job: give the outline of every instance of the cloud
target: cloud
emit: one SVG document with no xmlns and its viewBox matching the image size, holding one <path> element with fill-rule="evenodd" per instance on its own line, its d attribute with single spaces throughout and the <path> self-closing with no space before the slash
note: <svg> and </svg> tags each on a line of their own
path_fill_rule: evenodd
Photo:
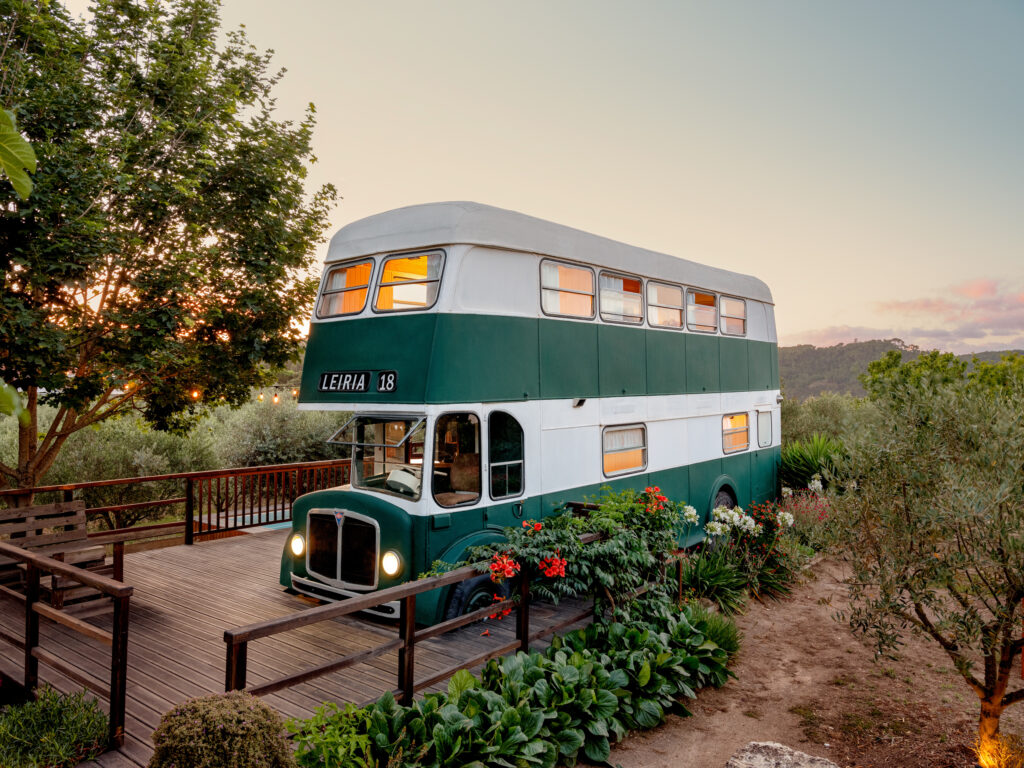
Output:
<svg viewBox="0 0 1024 768">
<path fill-rule="evenodd" d="M 998 291 L 998 284 L 996 281 L 987 279 L 979 279 L 977 280 L 969 281 L 953 286 L 952 291 L 960 295 L 970 299 L 977 299 L 989 296 L 995 296 Z"/>
</svg>

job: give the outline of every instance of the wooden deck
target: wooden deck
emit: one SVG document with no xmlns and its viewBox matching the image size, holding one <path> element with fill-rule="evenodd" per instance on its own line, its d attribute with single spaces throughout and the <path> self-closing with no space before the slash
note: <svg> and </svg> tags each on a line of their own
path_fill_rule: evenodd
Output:
<svg viewBox="0 0 1024 768">
<path fill-rule="evenodd" d="M 126 741 L 123 748 L 84 765 L 123 768 L 146 765 L 152 752 L 151 735 L 164 711 L 187 698 L 224 691 L 225 655 L 224 630 L 300 611 L 314 603 L 284 592 L 278 583 L 279 560 L 288 531 L 276 530 L 126 555 L 125 582 L 136 588 L 131 600 L 128 654 Z M 254 642 L 249 650 L 248 683 L 255 684 L 379 644 L 398 635 L 394 624 L 345 617 Z M 361 703 L 397 686 L 397 651 L 264 698 L 285 717 L 305 717 L 325 701 Z M 514 618 L 474 625 L 416 645 L 417 679 L 514 639 Z M 51 622 L 41 622 L 41 646 L 100 681 L 109 675 L 109 650 Z M 11 677 L 22 678 L 20 651 L 0 642 L 0 668 Z M 22 612 L 6 601 L 0 603 L 0 624 L 19 637 L 24 630 Z M 80 686 L 42 664 L 39 677 L 60 690 L 80 690 Z M 536 605 L 530 609 L 536 628 L 557 620 L 551 606 Z M 88 620 L 109 630 L 112 619 L 109 611 Z"/>
</svg>

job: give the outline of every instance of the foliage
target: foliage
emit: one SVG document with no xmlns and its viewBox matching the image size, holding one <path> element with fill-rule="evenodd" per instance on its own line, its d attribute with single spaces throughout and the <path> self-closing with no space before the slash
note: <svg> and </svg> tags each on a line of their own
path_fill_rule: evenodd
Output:
<svg viewBox="0 0 1024 768">
<path fill-rule="evenodd" d="M 104 751 L 107 736 L 108 720 L 95 701 L 87 698 L 83 692 L 64 696 L 46 685 L 36 691 L 36 700 L 0 710 L 0 764 L 6 768 L 60 768 L 76 766 L 83 761 L 92 759 Z"/>
<path fill-rule="evenodd" d="M 25 409 L 21 396 L 16 390 L 0 380 L 0 415 L 8 415 L 13 416 L 23 423 L 27 423 L 29 415 Z"/>
<path fill-rule="evenodd" d="M 313 249 L 322 236 L 335 190 L 325 186 L 307 197 L 303 185 L 312 156 L 313 109 L 297 124 L 275 120 L 273 89 L 282 76 L 239 30 L 221 34 L 216 0 L 97 0 L 87 21 L 75 20 L 60 3 L 0 0 L 4 40 L 0 104 L 10 106 L 39 160 L 31 200 L 22 203 L 11 186 L 0 180 L 0 259 L 3 263 L 0 322 L 0 378 L 24 392 L 31 422 L 19 431 L 18 464 L 0 466 L 3 482 L 24 488 L 38 483 L 71 434 L 112 415 L 134 409 L 157 428 L 180 428 L 210 404 L 244 402 L 272 370 L 298 355 L 302 331 L 292 321 L 304 313 L 314 296 Z M 40 404 L 54 405 L 58 413 L 44 432 L 35 421 Z"/>
<path fill-rule="evenodd" d="M 710 610 L 697 601 L 687 604 L 687 611 L 689 620 L 694 626 L 698 626 L 706 637 L 727 652 L 731 659 L 738 651 L 742 641 L 742 634 L 733 619 L 720 612 Z"/>
<path fill-rule="evenodd" d="M 734 564 L 727 546 L 710 547 L 703 546 L 682 560 L 682 579 L 684 599 L 707 599 L 715 603 L 724 614 L 729 615 L 741 612 L 747 600 L 747 579 Z"/>
<path fill-rule="evenodd" d="M 6 175 L 18 197 L 24 200 L 30 195 L 33 184 L 28 174 L 36 171 L 37 163 L 34 151 L 18 130 L 14 113 L 5 109 L 0 109 L 0 172 Z"/>
<path fill-rule="evenodd" d="M 251 401 L 236 409 L 222 407 L 215 410 L 209 419 L 200 423 L 200 429 L 208 430 L 219 467 L 239 467 L 325 460 L 340 457 L 340 448 L 326 443 L 327 439 L 348 420 L 350 414 L 343 412 L 319 411 L 299 411 L 292 399 L 284 399 L 279 403 Z"/>
<path fill-rule="evenodd" d="M 994 736 L 1002 709 L 1024 699 L 1024 688 L 1009 690 L 1010 673 L 1024 642 L 1017 637 L 1024 594 L 1024 370 L 1019 357 L 1009 356 L 996 367 L 978 367 L 971 374 L 949 356 L 933 354 L 903 365 L 886 358 L 870 369 L 865 381 L 884 415 L 878 433 L 847 440 L 848 457 L 839 469 L 855 480 L 831 503 L 842 519 L 843 546 L 853 570 L 850 586 L 853 607 L 849 616 L 852 628 L 874 638 L 879 654 L 896 652 L 909 627 L 934 640 L 944 649 L 981 703 L 979 736 L 983 744 Z"/>
<path fill-rule="evenodd" d="M 164 714 L 153 736 L 154 752 L 148 768 L 175 768 L 180 765 L 195 768 L 290 768 L 295 764 L 284 734 L 284 725 L 279 715 L 265 703 L 247 693 L 237 691 L 188 700 Z"/>
<path fill-rule="evenodd" d="M 339 768 L 365 768 L 370 762 L 369 713 L 364 709 L 359 709 L 347 703 L 342 711 L 335 703 L 329 703 L 317 709 L 313 717 L 303 721 L 292 720 L 286 725 L 294 738 L 296 749 L 294 755 L 297 764 L 303 768 L 317 768 L 321 766 L 335 766 Z"/>
<path fill-rule="evenodd" d="M 573 766 L 580 760 L 601 763 L 608 760 L 611 742 L 623 738 L 630 729 L 656 727 L 669 711 L 687 712 L 680 702 L 706 685 L 722 685 L 730 674 L 726 668 L 728 654 L 705 635 L 708 619 L 685 608 L 681 614 L 664 598 L 645 597 L 641 602 L 648 621 L 629 626 L 616 622 L 600 622 L 555 638 L 543 653 L 520 653 L 486 663 L 479 680 L 467 671 L 457 672 L 449 682 L 447 693 L 430 693 L 409 707 L 398 706 L 390 692 L 364 710 L 323 708 L 313 719 L 291 725 L 300 735 L 300 754 L 323 755 L 323 760 L 302 765 L 345 766 L 353 744 L 371 743 L 363 765 L 399 768 L 439 768 L 446 765 L 531 767 Z"/>
<path fill-rule="evenodd" d="M 795 439 L 806 443 L 815 432 L 840 441 L 848 431 L 861 425 L 871 423 L 877 419 L 877 410 L 873 403 L 864 398 L 828 393 L 819 396 L 809 397 L 803 400 L 786 397 L 781 404 L 781 428 L 783 447 Z"/>
<path fill-rule="evenodd" d="M 794 522 L 790 532 L 798 543 L 815 551 L 827 550 L 833 547 L 837 533 L 836 522 L 828 495 L 808 489 L 794 491 L 788 488 L 783 488 L 783 498 L 779 501 L 779 509 L 792 515 Z"/>
<path fill-rule="evenodd" d="M 831 477 L 835 475 L 836 458 L 842 455 L 843 445 L 839 440 L 820 433 L 814 433 L 806 441 L 791 440 L 782 448 L 779 475 L 781 484 L 785 487 L 802 489 L 808 487 L 813 476 L 818 474 L 826 485 Z"/>
</svg>

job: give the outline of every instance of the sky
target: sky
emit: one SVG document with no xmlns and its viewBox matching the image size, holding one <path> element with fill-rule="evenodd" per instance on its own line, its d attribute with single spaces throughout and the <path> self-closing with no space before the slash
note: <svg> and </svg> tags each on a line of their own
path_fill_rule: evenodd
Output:
<svg viewBox="0 0 1024 768">
<path fill-rule="evenodd" d="M 252 43 L 275 51 L 274 63 L 289 70 L 277 89 L 280 116 L 299 119 L 309 101 L 318 109 L 312 184 L 334 183 L 343 198 L 331 216 L 331 230 L 374 213 L 425 201 L 470 200 L 507 208 L 626 242 L 760 277 L 773 292 L 780 344 L 828 344 L 887 337 L 959 353 L 1024 346 L 1024 3 L 1017 0 L 684 1 L 531 0 L 489 1 L 222 0 L 224 27 L 245 26 Z"/>
</svg>

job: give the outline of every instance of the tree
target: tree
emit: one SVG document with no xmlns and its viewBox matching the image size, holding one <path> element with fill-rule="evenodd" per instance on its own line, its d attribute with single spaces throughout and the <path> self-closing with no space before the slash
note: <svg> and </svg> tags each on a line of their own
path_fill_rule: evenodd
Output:
<svg viewBox="0 0 1024 768">
<path fill-rule="evenodd" d="M 979 735 L 980 755 L 996 742 L 1000 716 L 1007 706 L 1024 700 L 1024 688 L 1009 689 L 1013 670 L 1024 643 L 1019 636 L 1024 586 L 1024 359 L 1009 355 L 998 365 L 978 365 L 969 373 L 953 359 L 933 353 L 907 363 L 887 359 L 871 369 L 865 383 L 884 416 L 873 432 L 847 437 L 849 457 L 840 471 L 846 478 L 846 492 L 835 500 L 846 516 L 847 549 L 852 567 L 850 626 L 873 637 L 881 654 L 896 651 L 906 630 L 918 631 L 940 645 L 980 702 Z"/>
<path fill-rule="evenodd" d="M 297 324 L 316 292 L 316 278 L 311 272 L 313 246 L 321 240 L 336 190 L 328 185 L 306 196 L 303 184 L 312 156 L 313 106 L 298 124 L 274 119 L 272 90 L 284 73 L 271 71 L 269 54 L 256 51 L 240 30 L 228 33 L 221 48 L 216 43 L 219 19 L 215 0 L 97 0 L 90 22 L 75 21 L 57 1 L 0 0 L 0 105 L 11 109 L 39 158 L 32 197 L 22 202 L 8 181 L 0 180 L 0 261 L 5 266 L 0 305 L 0 378 L 23 391 L 28 420 L 19 432 L 17 464 L 0 466 L 1 486 L 30 487 L 39 483 L 71 433 L 132 408 L 160 430 L 184 427 L 209 404 L 244 402 L 270 371 L 296 356 L 302 336 Z M 37 417 L 40 402 L 57 407 L 55 418 L 43 431 Z"/>
</svg>

